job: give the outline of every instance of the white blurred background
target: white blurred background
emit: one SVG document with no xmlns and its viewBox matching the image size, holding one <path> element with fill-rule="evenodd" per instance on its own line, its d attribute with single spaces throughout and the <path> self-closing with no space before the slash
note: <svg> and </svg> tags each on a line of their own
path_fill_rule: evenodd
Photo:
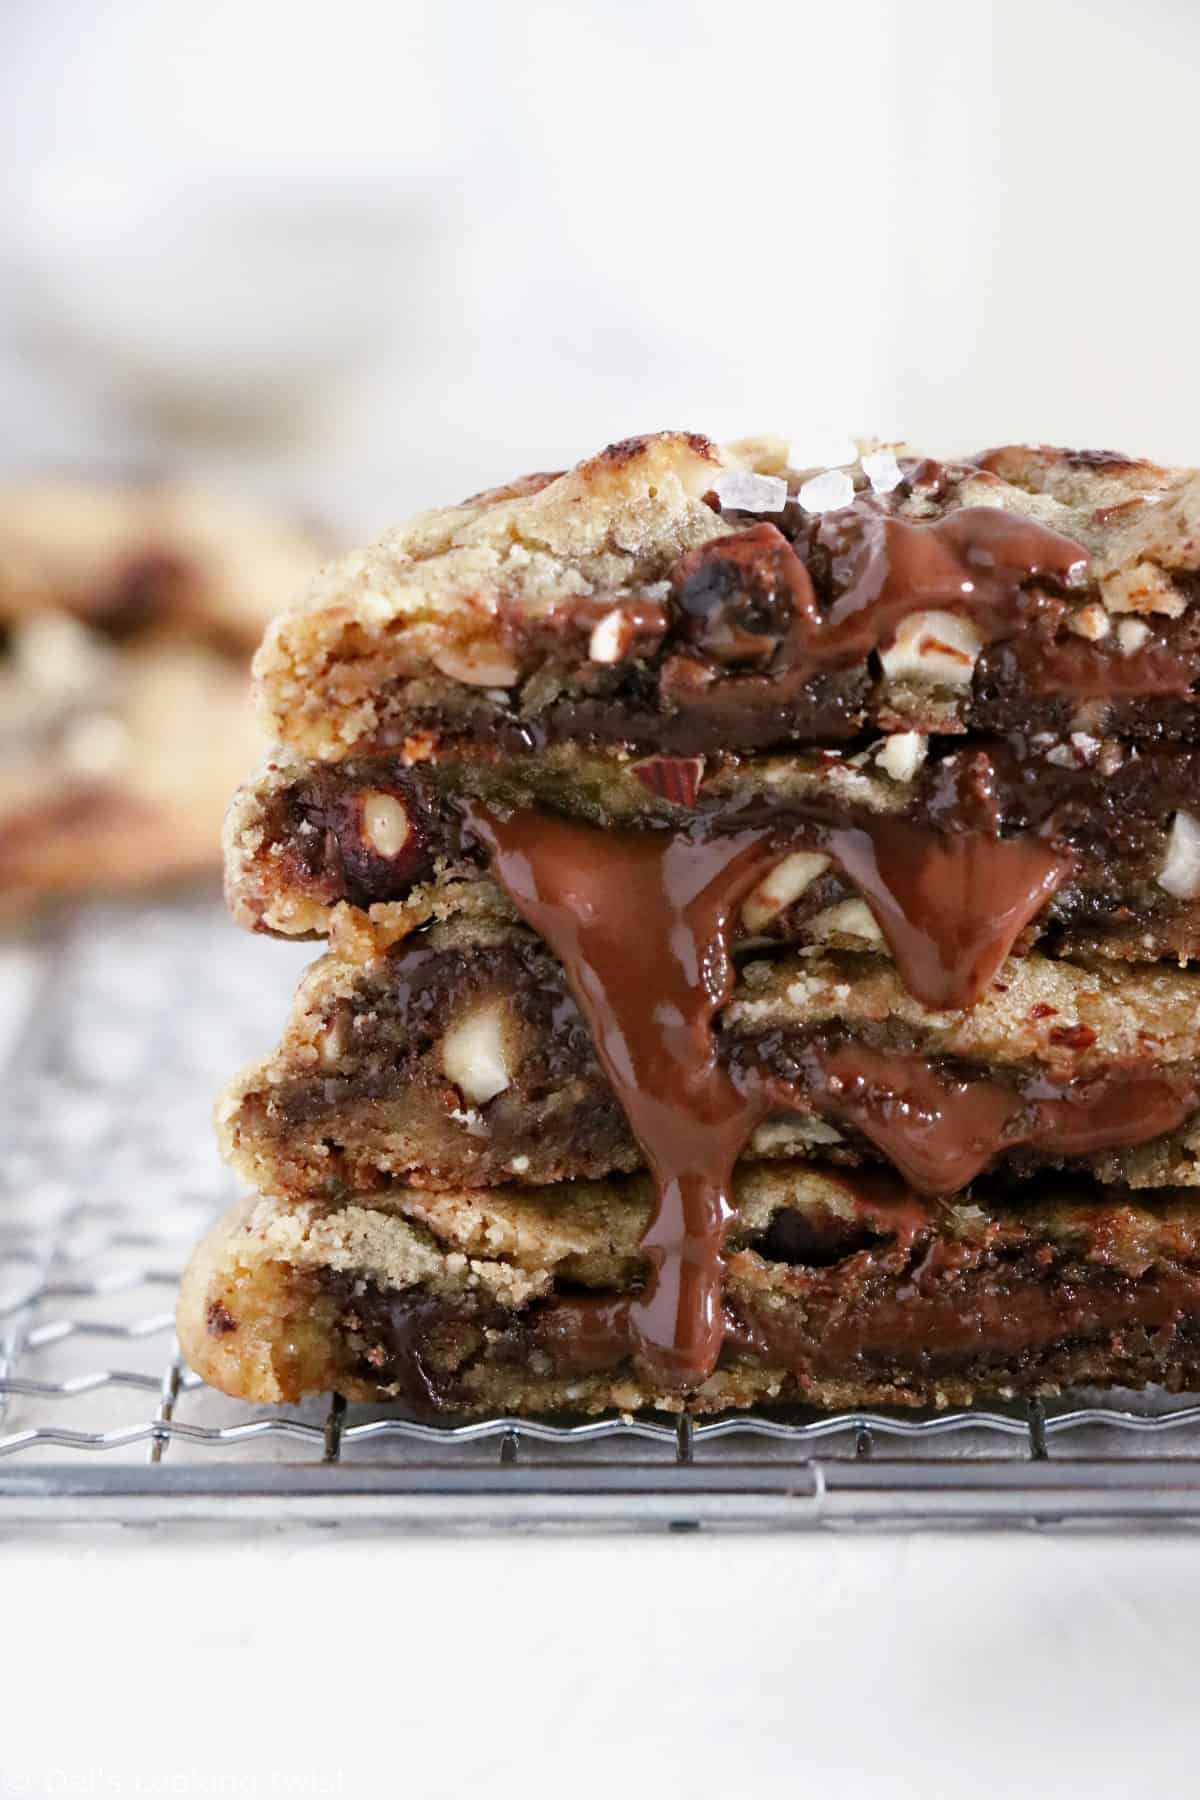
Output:
<svg viewBox="0 0 1200 1800">
<path fill-rule="evenodd" d="M 920 5 L 802 0 L 509 0 L 7 0 L 0 8 L 0 457 L 3 467 L 161 462 L 319 506 L 362 532 L 525 468 L 555 466 L 614 437 L 671 424 L 730 436 L 758 430 L 903 434 L 945 451 L 1017 437 L 1121 447 L 1166 458 L 1199 460 L 1198 240 L 1192 219 L 1200 10 L 1186 0 L 932 0 Z"/>
</svg>

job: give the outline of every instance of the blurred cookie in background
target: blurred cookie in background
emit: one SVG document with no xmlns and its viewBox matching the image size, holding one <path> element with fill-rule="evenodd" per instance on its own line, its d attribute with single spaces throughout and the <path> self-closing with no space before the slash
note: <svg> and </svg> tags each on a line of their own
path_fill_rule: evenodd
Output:
<svg viewBox="0 0 1200 1800">
<path fill-rule="evenodd" d="M 307 584 L 332 546 L 317 531 L 175 482 L 114 483 L 45 479 L 0 485 L 0 918 L 56 895 L 137 887 L 218 867 L 221 818 L 231 789 L 261 754 L 262 743 L 249 702 L 248 664 L 267 620 Z"/>
</svg>

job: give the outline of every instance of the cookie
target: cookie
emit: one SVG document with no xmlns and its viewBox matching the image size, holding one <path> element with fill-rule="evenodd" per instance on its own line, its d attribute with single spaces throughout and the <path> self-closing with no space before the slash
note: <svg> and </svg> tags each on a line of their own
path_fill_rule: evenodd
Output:
<svg viewBox="0 0 1200 1800">
<path fill-rule="evenodd" d="M 1137 1187 L 1195 1182 L 1200 1150 L 1200 973 L 1151 965 L 1082 967 L 1033 954 L 1008 960 L 973 1009 L 933 1013 L 907 993 L 891 960 L 860 940 L 857 950 L 818 947 L 744 962 L 712 1032 L 718 1066 L 756 1115 L 741 1155 L 782 1159 L 824 1157 L 855 1164 L 887 1161 L 921 1192 L 953 1196 L 987 1169 L 1074 1165 Z M 219 1109 L 221 1140 L 239 1175 L 251 1186 L 286 1197 L 343 1197 L 394 1181 L 437 1186 L 535 1184 L 639 1169 L 645 1160 L 560 964 L 529 929 L 473 914 L 440 922 L 361 964 L 330 954 L 304 977 L 279 1050 L 233 1082 Z M 863 922 L 850 918 L 839 935 L 846 946 Z"/>
<path fill-rule="evenodd" d="M 215 1386 L 245 1401 L 281 1402 L 332 1389 L 354 1400 L 393 1400 L 424 1416 L 657 1408 L 701 1414 L 765 1402 L 844 1406 L 964 1404 L 987 1396 L 1050 1393 L 1077 1383 L 1193 1387 L 1200 1376 L 1200 1206 L 1189 1197 L 1158 1200 L 1057 1180 L 1013 1192 L 981 1186 L 956 1207 L 917 1201 L 897 1186 L 817 1169 L 745 1171 L 737 1183 L 723 1299 L 723 1344 L 713 1370 L 687 1392 L 654 1383 L 636 1361 L 629 1313 L 647 1265 L 638 1244 L 653 1205 L 647 1183 L 564 1184 L 549 1190 L 436 1193 L 399 1189 L 336 1206 L 248 1198 L 226 1215 L 196 1252 L 184 1280 L 178 1316 L 179 1341 L 192 1367 Z"/>
<path fill-rule="evenodd" d="M 303 532 L 179 487 L 33 484 L 0 489 L 0 914 L 20 910 L 36 900 L 86 889 L 118 889 L 195 873 L 217 863 L 221 820 L 231 788 L 262 754 L 262 743 L 248 703 L 247 664 L 266 617 L 296 583 L 309 579 L 320 561 L 317 541 Z"/>
<path fill-rule="evenodd" d="M 642 758 L 565 749 L 532 757 L 443 758 L 411 764 L 383 756 L 323 765 L 278 753 L 237 793 L 226 826 L 227 895 L 234 916 L 251 929 L 304 938 L 376 932 L 383 943 L 424 921 L 440 887 L 486 875 L 487 857 L 461 806 L 473 796 L 507 808 L 541 806 L 609 829 L 696 823 L 734 831 L 750 817 L 774 820 L 782 832 L 808 831 L 745 900 L 734 923 L 735 941 L 804 942 L 817 919 L 861 893 L 837 855 L 841 832 L 870 834 L 881 819 L 912 832 L 958 826 L 1002 843 L 1031 838 L 1061 859 L 1062 874 L 1022 927 L 1014 947 L 1079 959 L 1190 960 L 1200 948 L 1200 750 L 1180 745 L 1131 746 L 1078 735 L 1061 743 L 1013 746 L 998 738 L 930 739 L 908 732 L 874 739 L 852 755 L 825 748 L 764 757 Z"/>
<path fill-rule="evenodd" d="M 1011 446 L 948 462 L 877 444 L 840 468 L 809 469 L 781 443 L 758 439 L 720 451 L 699 435 L 669 432 L 616 444 L 564 474 L 532 477 L 421 518 L 330 570 L 269 629 L 255 663 L 262 713 L 281 746 L 236 800 L 226 833 L 227 889 L 237 917 L 261 931 L 329 940 L 303 984 L 278 1052 L 232 1085 L 219 1114 L 227 1154 L 267 1200 L 256 1218 L 272 1244 L 307 1218 L 323 1244 L 358 1214 L 404 1216 L 384 1234 L 436 1261 L 394 1276 L 351 1254 L 352 1291 L 276 1272 L 286 1310 L 311 1309 L 321 1355 L 299 1380 L 391 1393 L 449 1369 L 451 1406 L 561 1404 L 675 1404 L 948 1395 L 1088 1378 L 1193 1381 L 1187 1289 L 1087 1272 L 1194 1206 L 1200 1078 L 1195 950 L 1200 868 L 1195 681 L 1200 672 L 1200 474 L 1107 453 Z M 520 1193 L 573 1214 L 584 1180 L 641 1259 L 583 1314 L 534 1267 L 535 1289 L 436 1262 L 440 1192 L 495 1223 Z M 743 1235 L 747 1183 L 803 1195 L 820 1180 L 849 1183 L 860 1224 L 880 1180 L 913 1225 L 895 1264 L 790 1223 L 806 1275 L 769 1278 L 799 1309 L 746 1297 L 747 1272 L 794 1260 Z M 1082 1265 L 1027 1223 L 1046 1196 L 1084 1221 Z M 977 1205 L 1001 1257 L 958 1227 Z"/>
<path fill-rule="evenodd" d="M 1200 672 L 1200 474 L 1106 453 L 1008 450 L 954 463 L 878 448 L 842 470 L 796 468 L 785 444 L 761 438 L 723 451 L 698 434 L 667 432 L 614 444 L 564 475 L 425 514 L 326 572 L 304 600 L 272 625 L 255 665 L 270 735 L 312 760 L 479 742 L 519 751 L 563 743 L 689 756 L 736 746 L 741 753 L 800 743 L 843 743 L 865 730 L 1194 737 L 1193 686 Z"/>
</svg>

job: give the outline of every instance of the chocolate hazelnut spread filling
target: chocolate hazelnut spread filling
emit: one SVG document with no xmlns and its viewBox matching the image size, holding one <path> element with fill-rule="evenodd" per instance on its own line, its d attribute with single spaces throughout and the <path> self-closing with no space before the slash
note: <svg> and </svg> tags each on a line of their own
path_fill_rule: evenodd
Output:
<svg viewBox="0 0 1200 1800">
<path fill-rule="evenodd" d="M 658 1205 L 642 1243 L 652 1269 L 647 1288 L 630 1305 L 630 1326 L 643 1364 L 667 1387 L 701 1381 L 715 1364 L 722 1339 L 720 1243 L 731 1212 L 728 1193 L 734 1162 L 769 1103 L 766 1097 L 742 1095 L 718 1062 L 711 1021 L 732 990 L 733 969 L 726 942 L 730 912 L 770 860 L 772 832 L 752 829 L 726 834 L 675 832 L 608 833 L 532 811 L 503 817 L 469 802 L 466 816 L 489 850 L 493 873 L 523 915 L 559 957 L 592 1033 L 595 1050 L 658 1183 Z"/>
<path fill-rule="evenodd" d="M 1004 1151 L 1027 1145 L 1044 1156 L 1070 1159 L 1139 1142 L 1176 1130 L 1200 1101 L 1200 1082 L 1190 1073 L 1154 1074 L 1120 1071 L 1090 1080 L 1055 1081 L 1040 1075 L 1016 1085 L 981 1075 L 954 1075 L 921 1056 L 881 1051 L 859 1042 L 834 1044 L 816 1038 L 800 1052 L 802 1074 L 791 1084 L 770 1073 L 757 1079 L 752 1066 L 739 1072 L 740 1085 L 751 1091 L 764 1085 L 783 1104 L 794 1103 L 800 1091 L 821 1115 L 850 1125 L 872 1143 L 920 1194 L 949 1196 L 962 1191 Z"/>
<path fill-rule="evenodd" d="M 500 619 L 524 683 L 503 702 L 475 697 L 460 717 L 407 708 L 405 730 L 429 727 L 447 743 L 481 735 L 499 739 L 507 750 L 533 752 L 553 742 L 617 743 L 687 756 L 736 743 L 743 752 L 796 741 L 839 741 L 896 712 L 895 680 L 880 667 L 905 621 L 923 613 L 953 612 L 968 618 L 977 644 L 975 656 L 931 638 L 930 649 L 960 664 L 959 729 L 1066 728 L 1073 707 L 1088 699 L 1110 707 L 1114 731 L 1192 734 L 1187 705 L 1200 668 L 1195 621 L 1156 617 L 1139 647 L 1129 648 L 1110 630 L 1101 641 L 1084 641 L 1068 625 L 1091 574 L 1087 548 L 1022 514 L 992 506 L 968 506 L 928 521 L 902 518 L 891 507 L 919 487 L 930 495 L 980 471 L 911 463 L 893 497 L 859 493 L 850 505 L 818 515 L 790 499 L 774 522 L 739 511 L 721 515 L 740 529 L 684 554 L 668 572 L 669 595 L 588 595 L 532 620 L 520 610 Z M 929 730 L 946 707 L 932 698 L 905 692 L 899 702 L 908 725 Z M 600 620 L 611 624 L 611 645 L 597 664 L 583 649 Z M 385 730 L 372 747 L 384 750 L 392 740 Z"/>
<path fill-rule="evenodd" d="M 1187 1317 L 1195 1320 L 1200 1284 L 1193 1272 L 1141 1282 L 1103 1279 L 1054 1281 L 1031 1255 L 1023 1284 L 1008 1270 L 1008 1279 L 970 1281 L 968 1259 L 955 1244 L 933 1243 L 911 1280 L 854 1318 L 845 1310 L 828 1315 L 819 1337 L 793 1317 L 779 1318 L 765 1309 L 744 1312 L 731 1320 L 726 1339 L 731 1352 L 788 1368 L 801 1364 L 826 1376 L 888 1362 L 903 1368 L 950 1369 L 981 1357 L 994 1362 L 1025 1358 L 1063 1340 L 1132 1335 L 1141 1328 L 1152 1332 L 1171 1328 Z"/>
<path fill-rule="evenodd" d="M 812 1205 L 777 1210 L 765 1230 L 732 1251 L 733 1290 L 722 1301 L 721 1371 L 748 1366 L 783 1371 L 801 1397 L 826 1381 L 851 1386 L 863 1400 L 882 1388 L 889 1398 L 933 1399 L 944 1379 L 1026 1392 L 1091 1376 L 1190 1385 L 1200 1355 L 1200 1282 L 1193 1226 L 1174 1215 L 1171 1198 L 1148 1209 L 1123 1190 L 1097 1188 L 1027 1208 L 980 1189 L 979 1202 L 960 1216 L 911 1195 L 893 1177 L 865 1176 L 842 1182 L 839 1211 Z M 635 1327 L 636 1291 L 580 1290 L 568 1281 L 522 1310 L 477 1293 L 437 1296 L 417 1289 L 391 1290 L 328 1270 L 320 1287 L 338 1303 L 347 1352 L 367 1379 L 400 1388 L 411 1404 L 434 1413 L 459 1406 L 472 1392 L 472 1374 L 555 1383 L 611 1376 L 636 1365 L 642 1347 Z"/>
<path fill-rule="evenodd" d="M 893 516 L 885 502 L 860 494 L 849 506 L 815 516 L 789 501 L 779 526 L 763 522 L 686 554 L 672 572 L 672 595 L 683 649 L 669 647 L 658 690 L 667 704 L 713 706 L 729 725 L 740 714 L 746 729 L 758 733 L 753 707 L 766 710 L 788 704 L 818 675 L 862 665 L 890 647 L 905 618 L 928 610 L 967 614 L 981 642 L 979 687 L 985 690 L 999 677 L 1030 695 L 1083 699 L 1177 698 L 1188 694 L 1198 674 L 1193 634 L 1164 627 L 1161 618 L 1136 651 L 1063 632 L 1069 602 L 1088 581 L 1090 558 L 1084 546 L 1021 515 L 986 506 L 966 507 L 935 521 L 915 522 Z M 927 463 L 908 466 L 897 494 L 964 474 Z M 736 678 L 710 686 L 716 670 Z M 693 665 L 697 656 L 709 664 L 708 675 Z"/>
<path fill-rule="evenodd" d="M 998 911 L 1033 896 L 1021 949 L 1037 937 L 1056 955 L 1061 937 L 1090 932 L 1125 945 L 1131 958 L 1193 956 L 1200 947 L 1200 913 L 1158 884 L 1174 814 L 1198 808 L 1200 752 L 1165 745 L 1137 748 L 1077 735 L 1053 746 L 989 739 L 930 741 L 924 766 L 900 789 L 874 773 L 869 750 L 861 779 L 847 759 L 832 751 L 809 752 L 779 784 L 780 761 L 656 757 L 633 763 L 594 754 L 575 766 L 564 752 L 547 759 L 467 759 L 406 769 L 393 758 L 298 770 L 292 780 L 261 789 L 244 834 L 254 844 L 231 889 L 247 920 L 273 930 L 272 908 L 298 900 L 310 908 L 400 900 L 443 870 L 468 877 L 487 862 L 465 826 L 454 796 L 469 792 L 502 809 L 531 805 L 582 812 L 608 824 L 668 824 L 685 816 L 731 827 L 780 819 L 790 827 L 808 821 L 816 848 L 833 857 L 830 834 L 839 834 L 833 869 L 799 909 L 786 908 L 765 931 L 768 939 L 796 939 L 809 912 L 869 889 L 893 954 L 910 966 L 922 953 L 920 943 L 905 951 L 913 907 L 895 908 L 885 894 L 923 881 L 942 912 L 951 892 L 979 893 Z M 407 841 L 383 856 L 366 828 L 366 800 L 383 792 L 403 808 Z M 962 953 L 951 946 L 948 920 L 942 940 L 950 974 L 927 967 L 921 989 L 939 1004 Z M 987 984 L 982 965 L 973 985 Z"/>
<path fill-rule="evenodd" d="M 1194 1273 L 1162 1276 L 1143 1285 L 1094 1277 L 1083 1287 L 1077 1281 L 1054 1283 L 1031 1254 L 1022 1282 L 1011 1267 L 993 1279 L 973 1279 L 972 1257 L 956 1244 L 936 1241 L 928 1246 L 911 1280 L 859 1308 L 829 1306 L 817 1327 L 787 1311 L 727 1303 L 724 1308 L 723 1362 L 749 1358 L 761 1364 L 843 1379 L 874 1364 L 894 1372 L 950 1370 L 976 1360 L 1023 1359 L 1066 1338 L 1161 1329 L 1195 1314 L 1200 1300 L 1200 1281 Z M 628 1297 L 558 1299 L 540 1308 L 525 1331 L 532 1348 L 546 1356 L 556 1374 L 576 1376 L 608 1372 L 637 1355 Z M 897 1258 L 864 1251 L 862 1260 L 881 1287 Z"/>
<path fill-rule="evenodd" d="M 972 1004 L 981 996 L 1027 924 L 1040 912 L 1070 868 L 1070 860 L 1030 836 L 1002 839 L 977 833 L 944 834 L 904 820 L 877 819 L 862 827 L 834 829 L 826 841 L 829 850 L 868 902 L 909 992 L 931 1009 L 958 1009 Z"/>
<path fill-rule="evenodd" d="M 669 658 L 662 669 L 661 696 L 695 706 L 711 701 L 731 723 L 743 707 L 787 703 L 818 671 L 861 663 L 873 652 L 889 647 L 906 617 L 932 610 L 967 610 L 984 644 L 1011 638 L 1043 613 L 1062 614 L 1065 602 L 1050 591 L 1077 588 L 1085 579 L 1089 556 L 1083 546 L 1026 518 L 991 507 L 966 508 L 933 523 L 912 523 L 890 515 L 861 497 L 849 507 L 820 516 L 812 534 L 810 556 L 824 570 L 836 599 L 822 610 L 810 569 L 776 526 L 764 523 L 707 545 L 682 557 L 671 578 L 688 648 Z M 726 679 L 714 686 L 715 671 L 726 671 Z"/>
<path fill-rule="evenodd" d="M 712 1020 L 733 987 L 728 935 L 732 911 L 757 877 L 783 851 L 812 843 L 810 825 L 790 837 L 782 821 L 720 832 L 699 823 L 674 829 L 610 833 L 532 810 L 503 815 L 466 801 L 466 818 L 489 852 L 494 877 L 558 957 L 591 1031 L 596 1053 L 658 1184 L 658 1206 L 643 1241 L 652 1272 L 644 1292 L 629 1303 L 628 1326 L 640 1360 L 665 1386 L 701 1382 L 716 1364 L 723 1329 L 721 1253 L 732 1168 L 754 1128 L 773 1107 L 795 1100 L 798 1084 L 758 1079 L 750 1062 L 734 1077 L 718 1060 Z M 844 1116 L 926 1191 L 948 1193 L 964 1185 L 1003 1148 L 1024 1143 L 1066 1155 L 1145 1139 L 1177 1126 L 1196 1103 L 1195 1083 L 1151 1077 L 1064 1094 L 1045 1082 L 1018 1095 L 1002 1083 L 948 1081 L 921 1059 L 896 1059 L 857 1045 L 809 1050 L 808 1080 L 833 1116 Z M 906 985 L 926 1004 L 968 1006 L 1007 953 L 1026 919 L 1044 900 L 1055 867 L 1032 846 L 975 836 L 975 870 L 942 893 L 936 845 L 932 875 L 922 867 L 933 828 L 875 855 L 868 895 L 883 929 L 891 928 Z M 992 886 L 987 851 L 1017 852 L 1002 859 Z"/>
<path fill-rule="evenodd" d="M 974 1283 L 954 1282 L 968 1260 L 951 1244 L 934 1243 L 923 1259 L 919 1277 L 898 1293 L 876 1298 L 864 1309 L 832 1308 L 819 1329 L 788 1312 L 726 1304 L 723 1319 L 723 1355 L 726 1362 L 747 1358 L 768 1366 L 845 1379 L 873 1364 L 893 1372 L 950 1370 L 976 1360 L 1022 1359 L 1063 1339 L 1168 1327 L 1196 1312 L 1200 1299 L 1200 1280 L 1193 1274 L 1161 1278 L 1144 1286 L 1094 1279 L 1082 1296 L 1076 1284 L 1050 1285 L 1032 1257 L 1024 1286 L 1012 1280 Z M 526 1329 L 531 1347 L 546 1356 L 556 1374 L 576 1376 L 609 1372 L 637 1355 L 629 1298 L 559 1299 L 542 1307 Z"/>
</svg>

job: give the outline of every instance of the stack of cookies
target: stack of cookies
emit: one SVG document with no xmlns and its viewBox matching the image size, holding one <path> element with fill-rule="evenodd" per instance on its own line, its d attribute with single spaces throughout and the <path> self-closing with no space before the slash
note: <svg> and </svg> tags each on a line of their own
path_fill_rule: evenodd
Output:
<svg viewBox="0 0 1200 1800">
<path fill-rule="evenodd" d="M 1200 937 L 1200 476 L 1106 453 L 1010 447 L 949 464 L 880 445 L 823 469 L 774 439 L 717 448 L 700 436 L 667 433 L 617 444 L 565 474 L 530 476 L 414 522 L 336 568 L 269 630 L 256 664 L 262 707 L 280 749 L 232 806 L 225 849 L 231 907 L 252 930 L 327 942 L 302 982 L 278 1051 L 234 1082 L 219 1110 L 225 1152 L 254 1191 L 196 1252 L 181 1300 L 180 1335 L 193 1366 L 227 1393 L 270 1401 L 327 1389 L 441 1412 L 717 1408 L 772 1401 L 940 1404 L 1082 1384 L 1200 1386 Z"/>
</svg>

